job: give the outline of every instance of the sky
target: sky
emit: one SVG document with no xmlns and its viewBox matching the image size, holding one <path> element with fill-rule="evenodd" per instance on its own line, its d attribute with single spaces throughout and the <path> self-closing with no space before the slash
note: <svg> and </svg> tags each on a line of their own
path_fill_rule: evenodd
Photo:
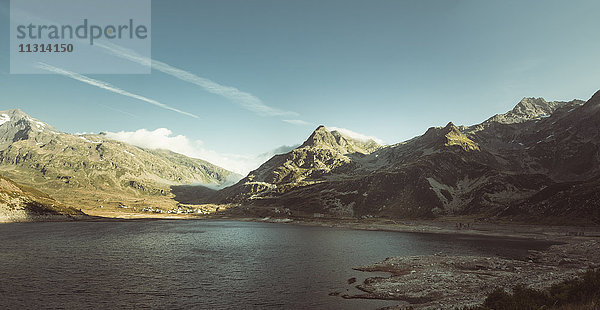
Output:
<svg viewBox="0 0 600 310">
<path fill-rule="evenodd" d="M 596 15 L 600 8 L 600 1 L 553 1 L 369 0 L 270 1 L 254 0 L 152 0 L 152 74 L 104 74 L 77 76 L 52 67 L 56 75 L 9 75 L 9 0 L 0 0 L 0 70 L 0 110 L 18 108 L 64 132 L 111 132 L 115 137 L 149 147 L 165 147 L 207 160 L 244 174 L 256 167 L 276 150 L 281 152 L 303 142 L 318 125 L 343 128 L 393 144 L 424 133 L 430 126 L 443 126 L 451 121 L 458 125 L 471 125 L 482 121 L 495 114 L 508 111 L 524 97 L 543 97 L 548 100 L 587 99 L 600 88 L 600 20 Z"/>
</svg>

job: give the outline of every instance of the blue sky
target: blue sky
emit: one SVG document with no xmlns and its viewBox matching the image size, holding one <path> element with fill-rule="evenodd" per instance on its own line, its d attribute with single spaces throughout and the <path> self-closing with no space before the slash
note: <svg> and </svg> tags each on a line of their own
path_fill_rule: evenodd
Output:
<svg viewBox="0 0 600 310">
<path fill-rule="evenodd" d="M 391 145 L 421 134 L 430 126 L 442 126 L 448 122 L 469 125 L 510 109 L 523 97 L 543 97 L 550 100 L 588 99 L 600 86 L 600 20 L 596 15 L 600 8 L 600 1 L 433 1 L 427 0 L 365 1 L 343 0 L 262 1 L 152 0 L 152 58 L 200 77 L 250 94 L 269 107 L 282 111 L 294 111 L 296 115 L 264 115 L 196 85 L 156 70 L 149 75 L 88 75 L 127 91 L 196 115 L 198 119 L 167 110 L 60 75 L 9 75 L 8 0 L 0 0 L 0 38 L 5 44 L 0 45 L 0 110 L 19 108 L 65 132 L 134 131 L 144 129 L 168 128 L 172 136 L 183 135 L 194 147 L 232 158 L 257 155 L 281 146 L 301 143 L 319 124 L 345 128 L 382 139 Z M 291 124 L 283 120 L 301 120 L 307 124 Z"/>
</svg>

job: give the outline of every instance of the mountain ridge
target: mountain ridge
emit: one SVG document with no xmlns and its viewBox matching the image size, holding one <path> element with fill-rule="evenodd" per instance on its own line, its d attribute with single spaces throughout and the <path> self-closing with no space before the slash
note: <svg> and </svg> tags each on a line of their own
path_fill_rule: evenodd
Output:
<svg viewBox="0 0 600 310">
<path fill-rule="evenodd" d="M 72 134 L 64 133 L 45 123 L 35 119 L 18 109 L 0 111 L 3 121 L 0 125 L 0 171 L 17 182 L 41 188 L 61 201 L 81 206 L 86 209 L 109 205 L 114 207 L 126 204 L 151 205 L 161 205 L 169 209 L 176 204 L 170 192 L 170 186 L 200 183 L 216 186 L 226 185 L 236 174 L 200 159 L 195 159 L 165 150 L 148 150 L 110 139 L 102 134 Z"/>
<path fill-rule="evenodd" d="M 381 147 L 362 153 L 350 153 L 335 135 L 320 125 L 301 147 L 273 158 L 236 184 L 220 191 L 212 199 L 217 202 L 242 204 L 246 211 L 269 215 L 268 210 L 286 208 L 293 214 L 310 217 L 314 214 L 335 217 L 389 217 L 394 218 L 456 216 L 479 216 L 483 218 L 508 218 L 551 220 L 568 219 L 600 223 L 600 201 L 594 191 L 600 191 L 600 121 L 600 113 L 595 108 L 600 105 L 600 90 L 586 102 L 579 100 L 549 102 L 542 98 L 525 98 L 507 113 L 496 115 L 476 125 L 458 127 L 451 122 L 443 127 L 431 127 L 422 135 L 401 143 Z M 298 171 L 298 173 L 286 173 L 286 178 L 255 177 L 279 174 L 283 171 Z M 569 193 L 578 193 L 585 196 L 572 200 Z M 583 205 L 574 204 L 568 200 L 587 202 Z"/>
</svg>

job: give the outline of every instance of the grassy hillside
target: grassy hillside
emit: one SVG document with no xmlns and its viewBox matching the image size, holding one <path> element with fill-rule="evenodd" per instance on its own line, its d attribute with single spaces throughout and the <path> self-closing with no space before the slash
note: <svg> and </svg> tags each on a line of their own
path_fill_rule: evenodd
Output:
<svg viewBox="0 0 600 310">
<path fill-rule="evenodd" d="M 13 221 L 23 221 L 34 220 L 45 217 L 68 216 L 66 217 L 79 216 L 83 216 L 84 213 L 74 208 L 65 205 L 57 201 L 48 195 L 34 188 L 18 184 L 0 174 L 0 222 Z"/>
</svg>

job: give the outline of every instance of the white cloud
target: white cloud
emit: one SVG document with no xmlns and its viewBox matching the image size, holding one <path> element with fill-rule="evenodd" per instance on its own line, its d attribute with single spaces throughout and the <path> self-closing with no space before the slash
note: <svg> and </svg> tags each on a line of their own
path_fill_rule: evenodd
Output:
<svg viewBox="0 0 600 310">
<path fill-rule="evenodd" d="M 328 130 L 333 131 L 337 131 L 343 135 L 361 141 L 367 141 L 372 140 L 381 145 L 385 145 L 385 142 L 377 137 L 364 135 L 350 130 L 348 129 L 336 127 L 327 127 Z"/>
<path fill-rule="evenodd" d="M 287 123 L 295 125 L 299 125 L 304 126 L 313 125 L 313 124 L 302 120 L 296 119 L 284 119 L 283 121 Z"/>
<path fill-rule="evenodd" d="M 68 77 L 93 86 L 118 94 L 139 100 L 159 107 L 198 119 L 199 117 L 191 113 L 180 110 L 146 97 L 135 94 L 129 92 L 114 86 L 109 83 L 87 77 L 80 74 L 59 68 L 43 63 L 38 63 L 38 67 L 45 70 Z"/>
<path fill-rule="evenodd" d="M 229 170 L 245 176 L 251 171 L 257 168 L 274 155 L 287 152 L 295 147 L 283 146 L 272 151 L 257 155 L 223 154 L 207 148 L 202 141 L 198 140 L 194 141 L 183 135 L 174 135 L 172 131 L 166 128 L 159 128 L 154 130 L 141 129 L 134 131 L 106 132 L 108 138 L 134 145 L 139 147 L 151 149 L 165 149 L 188 156 L 189 157 L 202 159 Z"/>
<path fill-rule="evenodd" d="M 262 102 L 262 100 L 251 94 L 240 90 L 234 87 L 219 84 L 206 78 L 200 77 L 190 72 L 177 68 L 165 63 L 142 56 L 131 50 L 108 42 L 99 42 L 94 45 L 103 48 L 113 55 L 132 61 L 159 71 L 179 79 L 199 86 L 208 92 L 224 97 L 236 103 L 249 110 L 261 115 L 273 116 L 298 115 L 298 113 L 290 111 L 286 111 L 271 107 Z"/>
</svg>

